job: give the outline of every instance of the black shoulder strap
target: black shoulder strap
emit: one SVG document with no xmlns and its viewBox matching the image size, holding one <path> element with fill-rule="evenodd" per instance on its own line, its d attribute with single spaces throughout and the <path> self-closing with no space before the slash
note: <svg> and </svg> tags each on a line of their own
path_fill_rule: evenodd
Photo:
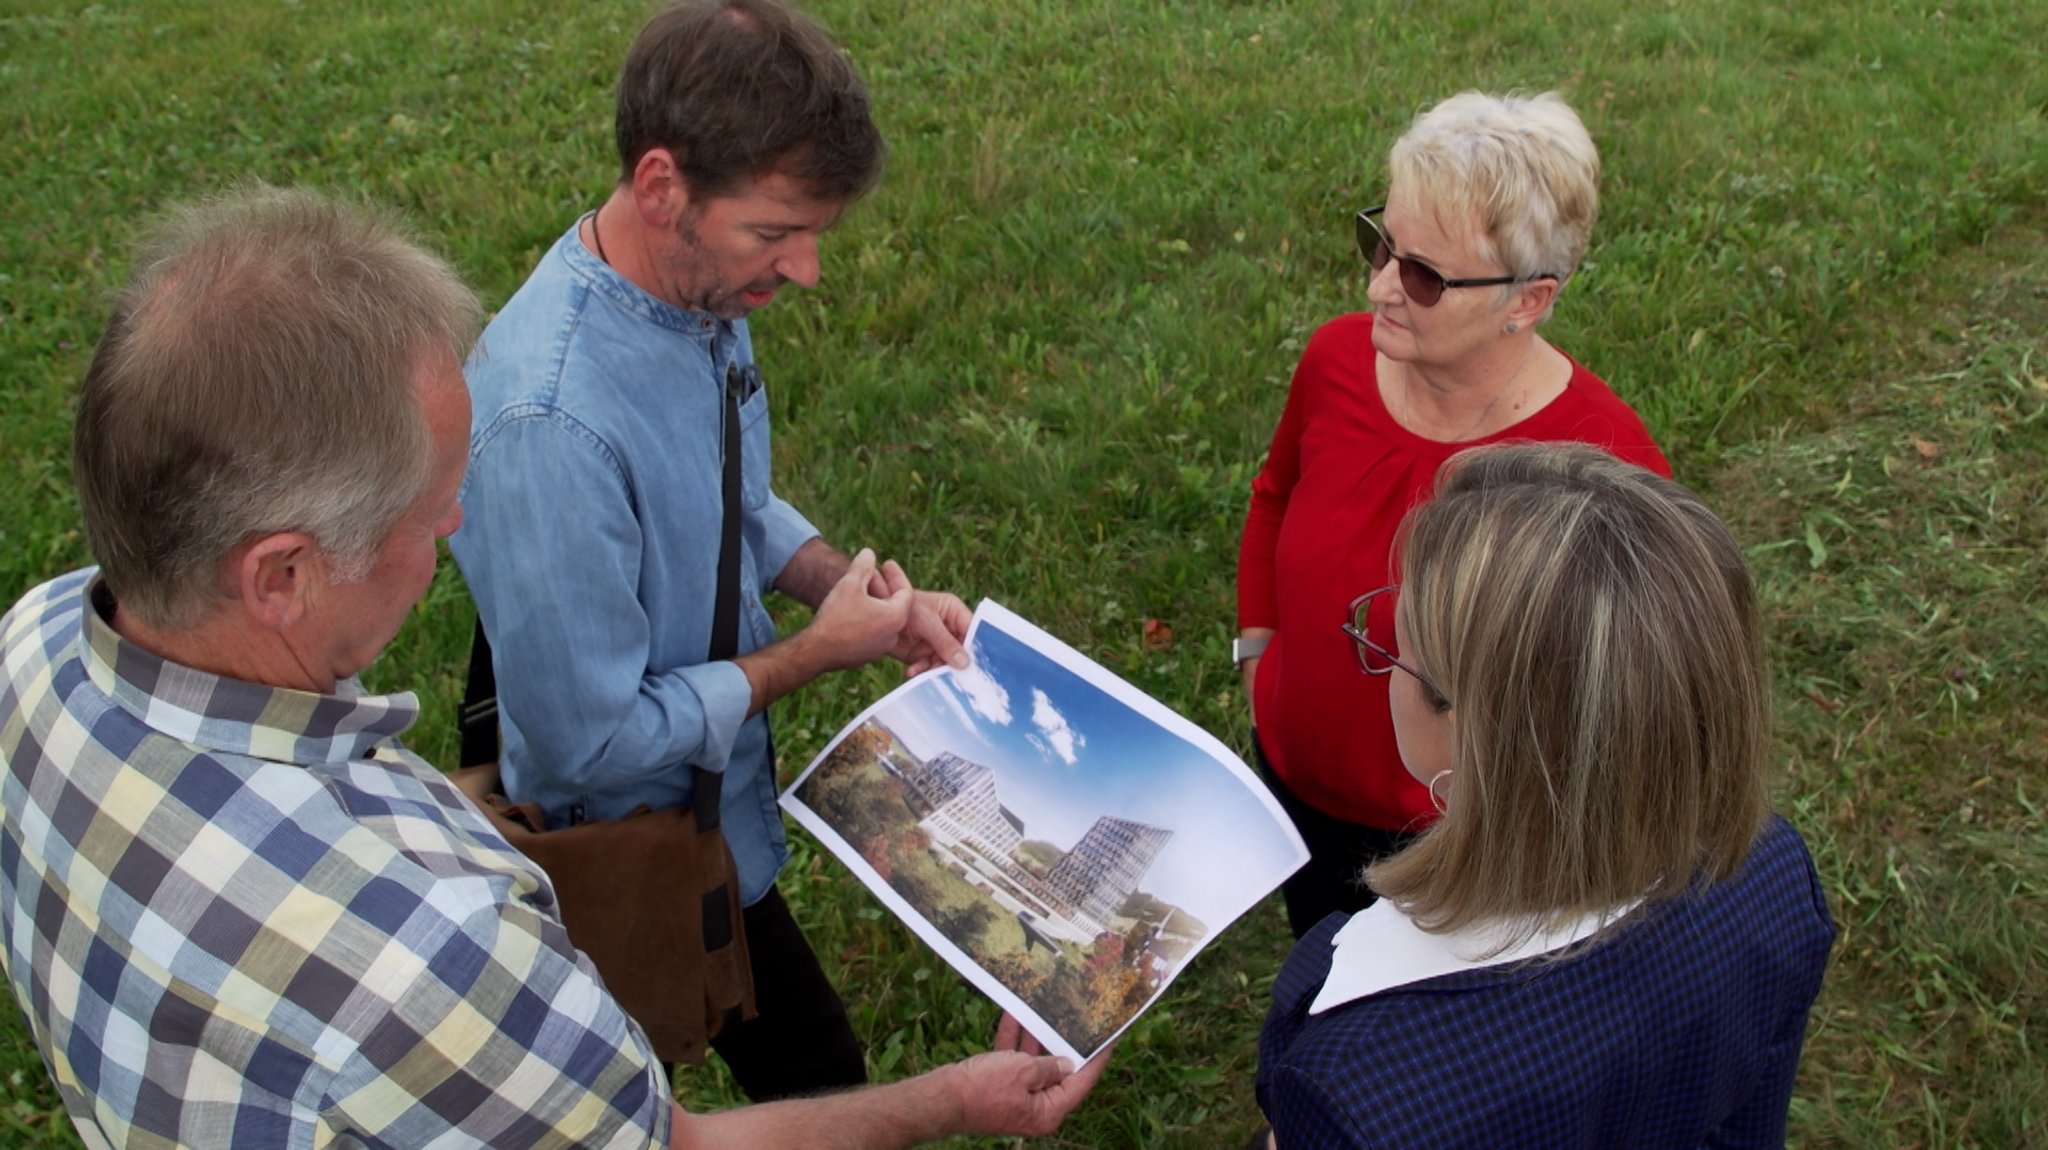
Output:
<svg viewBox="0 0 2048 1150">
<path fill-rule="evenodd" d="M 713 624 L 707 653 L 709 661 L 729 660 L 737 654 L 738 639 L 741 514 L 741 437 L 738 412 L 742 393 L 750 376 L 735 362 L 728 364 L 724 389 L 723 426 L 722 523 Z"/>
<path fill-rule="evenodd" d="M 460 740 L 459 765 L 465 767 L 497 762 L 500 756 L 500 743 L 495 682 L 491 649 L 480 617 L 475 625 L 463 698 L 458 711 L 458 723 Z"/>
</svg>

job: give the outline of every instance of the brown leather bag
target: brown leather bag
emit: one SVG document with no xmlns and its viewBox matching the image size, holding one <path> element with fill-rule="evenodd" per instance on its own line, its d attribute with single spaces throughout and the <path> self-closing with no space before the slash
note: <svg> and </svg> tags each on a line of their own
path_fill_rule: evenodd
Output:
<svg viewBox="0 0 2048 1150">
<path fill-rule="evenodd" d="M 623 817 L 551 829 L 537 803 L 514 804 L 503 794 L 496 762 L 458 769 L 449 776 L 514 847 L 541 867 L 553 884 L 569 940 L 589 956 L 620 1005 L 644 1029 L 657 1056 L 667 1062 L 702 1063 L 709 1040 L 727 1023 L 755 1016 L 754 991 L 733 859 L 718 825 L 720 775 L 697 770 L 693 807 L 655 811 L 643 806 Z"/>
</svg>

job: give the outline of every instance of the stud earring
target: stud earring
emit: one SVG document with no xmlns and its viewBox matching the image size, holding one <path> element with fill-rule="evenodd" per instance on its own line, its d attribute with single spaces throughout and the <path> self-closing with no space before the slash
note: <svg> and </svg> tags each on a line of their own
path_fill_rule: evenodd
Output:
<svg viewBox="0 0 2048 1150">
<path fill-rule="evenodd" d="M 1504 331 L 1508 334 L 1515 334 L 1519 329 L 1519 324 L 1511 322 L 1505 326 Z"/>
</svg>

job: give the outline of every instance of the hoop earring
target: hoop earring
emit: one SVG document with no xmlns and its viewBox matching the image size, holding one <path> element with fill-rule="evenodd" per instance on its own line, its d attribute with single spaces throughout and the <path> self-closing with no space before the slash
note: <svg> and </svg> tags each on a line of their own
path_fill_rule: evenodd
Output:
<svg viewBox="0 0 2048 1150">
<path fill-rule="evenodd" d="M 1447 813 L 1446 800 L 1438 794 L 1437 784 L 1442 780 L 1454 774 L 1453 769 L 1445 769 L 1432 776 L 1427 785 L 1427 789 L 1434 805 L 1439 813 Z"/>
</svg>

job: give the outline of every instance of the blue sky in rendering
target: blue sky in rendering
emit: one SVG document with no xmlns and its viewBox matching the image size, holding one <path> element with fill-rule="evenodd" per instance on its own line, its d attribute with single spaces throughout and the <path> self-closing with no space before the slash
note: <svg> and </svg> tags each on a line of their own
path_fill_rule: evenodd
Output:
<svg viewBox="0 0 2048 1150">
<path fill-rule="evenodd" d="M 1283 878 L 1294 848 L 1245 783 L 1227 767 L 1106 689 L 998 627 L 985 613 L 971 643 L 972 668 L 929 676 L 888 699 L 874 714 L 923 759 L 947 750 L 995 769 L 1002 803 L 1025 823 L 1025 835 L 1070 850 L 1100 815 L 1113 815 L 1171 828 L 1175 834 L 1147 874 L 1141 887 L 1218 929 Z"/>
</svg>

